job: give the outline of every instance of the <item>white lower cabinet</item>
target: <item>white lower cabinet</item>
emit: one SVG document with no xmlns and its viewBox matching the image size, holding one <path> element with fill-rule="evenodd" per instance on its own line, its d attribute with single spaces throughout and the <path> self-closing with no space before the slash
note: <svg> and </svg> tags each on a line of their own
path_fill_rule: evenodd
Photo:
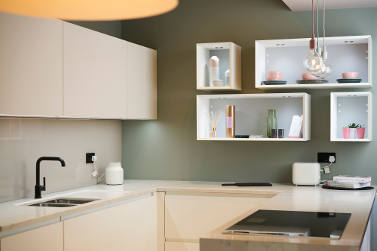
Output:
<svg viewBox="0 0 377 251">
<path fill-rule="evenodd" d="M 260 203 L 266 200 L 269 195 L 264 196 L 248 196 L 236 194 L 168 194 L 165 197 L 165 241 L 166 251 L 177 250 L 185 250 L 189 251 L 194 250 L 199 250 L 199 239 L 217 228 L 222 227 L 233 219 L 257 208 Z"/>
<path fill-rule="evenodd" d="M 152 196 L 150 195 L 146 197 L 141 197 L 130 201 L 126 201 L 122 204 L 70 219 L 64 221 L 64 251 L 144 251 L 156 251 L 163 250 L 163 224 L 159 222 L 161 210 L 157 208 L 160 204 L 158 195 Z"/>
<path fill-rule="evenodd" d="M 63 251 L 63 223 L 59 222 L 54 224 L 49 225 L 17 234 L 1 239 L 1 251 Z"/>
<path fill-rule="evenodd" d="M 165 245 L 165 251 L 198 251 L 200 250 L 199 243 L 187 242 L 166 242 Z"/>
<path fill-rule="evenodd" d="M 372 238 L 371 229 L 371 221 L 369 221 L 367 226 L 361 246 L 360 251 L 371 251 L 372 249 L 371 242 Z"/>
</svg>

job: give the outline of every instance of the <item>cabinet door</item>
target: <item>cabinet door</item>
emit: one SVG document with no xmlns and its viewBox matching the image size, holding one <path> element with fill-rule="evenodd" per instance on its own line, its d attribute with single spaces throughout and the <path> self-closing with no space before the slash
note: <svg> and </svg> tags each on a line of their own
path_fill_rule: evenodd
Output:
<svg viewBox="0 0 377 251">
<path fill-rule="evenodd" d="M 126 202 L 123 204 L 64 221 L 64 251 L 129 251 L 153 251 L 158 250 L 159 232 L 158 226 L 164 226 L 157 223 L 157 217 L 158 213 L 157 206 L 157 196 L 150 196 L 145 198 L 140 198 L 134 201 Z"/>
<path fill-rule="evenodd" d="M 53 224 L 18 234 L 12 235 L 8 237 L 1 239 L 1 251 L 63 251 L 63 224 L 59 222 L 60 223 Z"/>
<path fill-rule="evenodd" d="M 360 251 L 371 251 L 372 249 L 372 245 L 371 247 L 372 241 L 371 236 L 371 222 L 369 219 L 367 226 L 361 246 Z"/>
<path fill-rule="evenodd" d="M 89 118 L 119 119 L 126 118 L 127 107 L 126 106 L 127 90 L 126 79 L 127 65 L 126 56 L 127 50 L 125 41 L 107 35 L 65 22 L 64 25 L 64 115 L 68 117 Z"/>
<path fill-rule="evenodd" d="M 167 241 L 173 241 L 180 240 L 198 242 L 200 237 L 213 231 L 217 228 L 229 222 L 233 219 L 253 209 L 258 207 L 259 204 L 266 200 L 266 198 L 247 197 L 243 196 L 229 195 L 194 195 L 168 194 L 165 197 L 165 236 Z"/>
<path fill-rule="evenodd" d="M 0 13 L 0 32 L 1 36 L 0 51 L 0 115 L 27 116 L 37 116 L 41 117 L 50 116 L 61 116 L 63 112 L 63 28 L 63 22 L 58 20 L 43 19 Z"/>
<path fill-rule="evenodd" d="M 135 44 L 127 42 L 127 60 L 128 64 L 127 67 L 128 71 L 127 75 L 128 93 L 127 102 L 128 100 L 128 110 L 127 114 L 129 119 L 157 119 L 157 51 Z"/>
<path fill-rule="evenodd" d="M 199 245 L 199 243 L 187 242 L 166 242 L 165 245 L 165 251 L 198 251 L 200 250 Z"/>
</svg>

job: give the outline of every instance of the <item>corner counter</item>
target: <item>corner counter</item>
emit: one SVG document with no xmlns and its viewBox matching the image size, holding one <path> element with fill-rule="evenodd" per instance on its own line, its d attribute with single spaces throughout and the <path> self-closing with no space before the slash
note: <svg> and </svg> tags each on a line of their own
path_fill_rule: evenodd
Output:
<svg viewBox="0 0 377 251">
<path fill-rule="evenodd" d="M 188 241 L 201 251 L 244 250 L 340 250 L 354 251 L 360 250 L 368 224 L 376 193 L 376 190 L 362 191 L 350 191 L 326 190 L 319 187 L 297 187 L 290 185 L 275 184 L 271 187 L 223 187 L 218 182 L 138 180 L 126 180 L 124 185 L 114 186 L 98 185 L 51 194 L 44 195 L 42 201 L 58 197 L 94 198 L 99 199 L 90 203 L 68 208 L 51 208 L 31 207 L 27 205 L 37 201 L 32 199 L 27 199 L 0 203 L 0 239 L 4 237 L 46 224 L 50 222 L 61 222 L 66 218 L 107 207 L 125 201 L 156 192 L 166 194 L 165 199 L 161 199 L 164 204 L 169 196 L 201 196 L 201 200 L 205 203 L 206 198 L 221 197 L 221 205 L 226 205 L 233 201 L 242 201 L 244 207 L 233 205 L 237 213 L 227 212 L 227 218 L 221 218 L 222 222 L 217 222 L 211 230 L 195 234 L 196 238 L 186 239 L 181 235 L 181 240 L 175 241 Z M 314 237 L 294 237 L 263 235 L 248 235 L 222 234 L 225 229 L 247 216 L 260 209 L 302 211 L 325 212 L 343 212 L 352 214 L 340 240 Z M 209 207 L 207 220 L 211 223 L 211 219 L 217 214 L 208 201 Z M 192 199 L 194 203 L 189 205 L 194 207 L 197 212 L 207 213 L 201 209 L 203 205 Z M 247 200 L 230 200 L 229 197 L 244 197 Z M 166 232 L 167 225 L 162 230 Z"/>
</svg>

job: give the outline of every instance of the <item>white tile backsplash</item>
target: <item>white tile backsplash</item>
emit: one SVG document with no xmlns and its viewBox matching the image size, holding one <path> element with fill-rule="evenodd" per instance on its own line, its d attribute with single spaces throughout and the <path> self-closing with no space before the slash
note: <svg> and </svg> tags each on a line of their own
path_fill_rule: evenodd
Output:
<svg viewBox="0 0 377 251">
<path fill-rule="evenodd" d="M 55 162 L 42 162 L 41 167 L 41 179 L 45 175 L 47 186 L 47 193 L 83 186 L 95 184 L 96 180 L 90 177 L 92 166 L 85 164 L 85 152 L 95 152 L 98 157 L 97 165 L 101 172 L 109 162 L 121 161 L 122 134 L 121 121 L 101 120 L 74 120 L 38 119 L 1 118 L 0 121 L 0 201 L 4 201 L 27 197 L 32 197 L 34 194 L 36 160 L 42 156 L 58 156 L 64 159 L 66 163 L 66 167 L 61 167 L 59 163 Z"/>
</svg>

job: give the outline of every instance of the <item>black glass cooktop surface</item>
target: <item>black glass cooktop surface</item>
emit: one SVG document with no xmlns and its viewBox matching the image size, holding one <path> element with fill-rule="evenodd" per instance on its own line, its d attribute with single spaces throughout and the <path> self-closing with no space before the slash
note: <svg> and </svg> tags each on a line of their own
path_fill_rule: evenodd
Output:
<svg viewBox="0 0 377 251">
<path fill-rule="evenodd" d="M 263 210 L 258 210 L 258 211 L 250 215 L 224 231 L 224 233 L 247 234 L 264 234 L 275 235 L 298 236 L 324 237 L 326 238 L 339 239 L 342 234 L 352 213 L 313 212 L 293 211 Z"/>
</svg>

